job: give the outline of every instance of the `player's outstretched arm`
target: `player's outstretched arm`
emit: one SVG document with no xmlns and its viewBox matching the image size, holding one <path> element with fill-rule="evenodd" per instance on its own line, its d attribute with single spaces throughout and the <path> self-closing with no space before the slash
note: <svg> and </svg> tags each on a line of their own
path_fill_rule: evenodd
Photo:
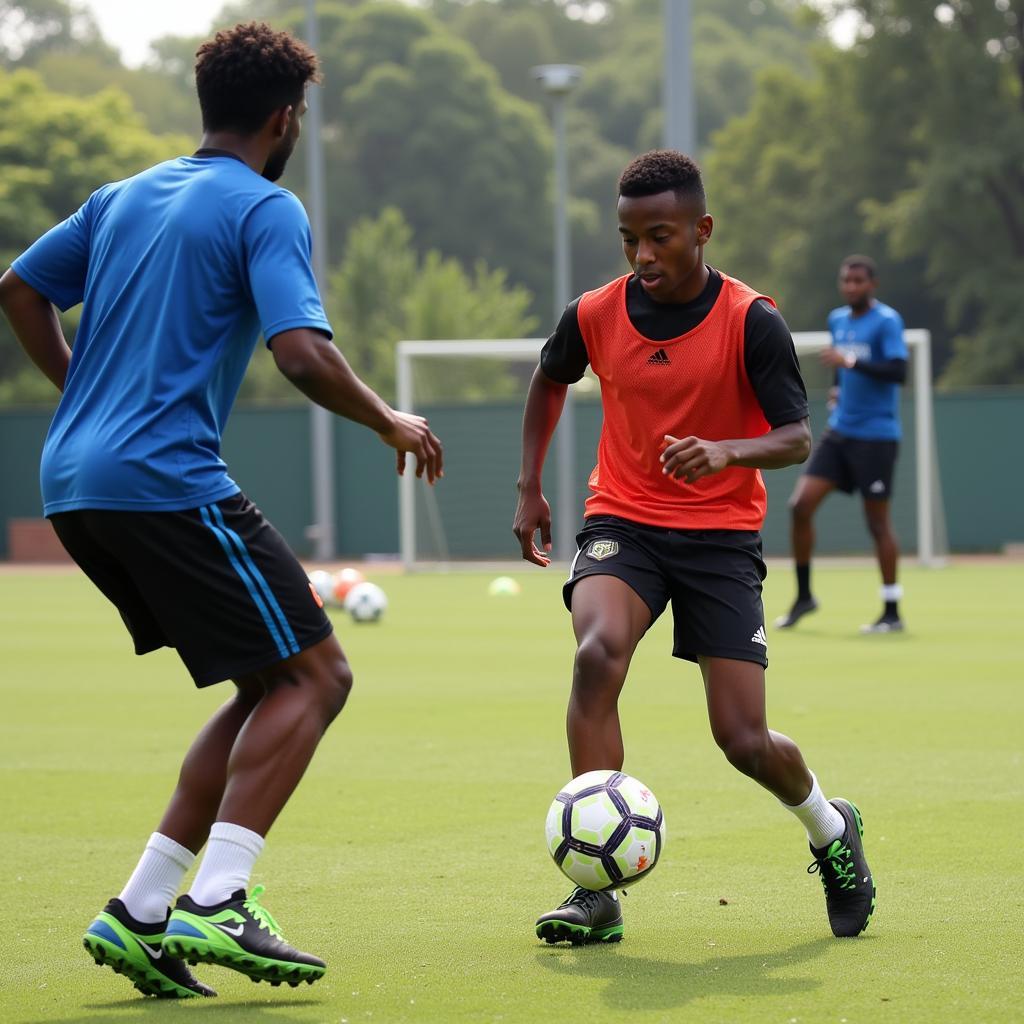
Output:
<svg viewBox="0 0 1024 1024">
<path fill-rule="evenodd" d="M 429 429 L 426 418 L 393 410 L 356 375 L 335 345 L 322 333 L 313 329 L 301 328 L 282 332 L 271 339 L 271 348 L 278 368 L 295 386 L 314 402 L 334 413 L 374 429 L 385 443 L 396 450 L 398 473 L 404 473 L 407 452 L 417 458 L 416 476 L 426 475 L 430 484 L 443 474 L 443 449 L 440 441 Z"/>
<path fill-rule="evenodd" d="M 63 393 L 71 354 L 63 334 L 56 310 L 51 301 L 20 278 L 12 269 L 8 269 L 0 279 L 0 306 L 7 318 L 18 341 L 41 372 Z"/>
<path fill-rule="evenodd" d="M 661 459 L 663 472 L 688 484 L 732 466 L 765 469 L 774 469 L 804 462 L 810 453 L 811 435 L 808 419 L 803 420 L 779 426 L 756 438 L 716 441 L 710 441 L 691 436 L 681 439 L 666 434 Z"/>
<path fill-rule="evenodd" d="M 521 469 L 517 485 L 519 495 L 512 531 L 520 541 L 523 559 L 545 567 L 550 563 L 551 539 L 551 517 L 549 505 L 542 493 L 542 471 L 550 441 L 564 405 L 568 386 L 550 379 L 538 365 L 531 381 L 524 413 Z M 539 529 L 542 549 L 537 547 L 535 539 Z"/>
</svg>

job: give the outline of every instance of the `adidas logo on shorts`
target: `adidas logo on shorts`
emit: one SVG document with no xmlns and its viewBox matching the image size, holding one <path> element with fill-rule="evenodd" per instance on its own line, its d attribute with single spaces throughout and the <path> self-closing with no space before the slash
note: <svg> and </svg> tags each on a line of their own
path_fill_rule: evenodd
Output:
<svg viewBox="0 0 1024 1024">
<path fill-rule="evenodd" d="M 760 644 L 766 648 L 767 648 L 767 643 L 765 631 L 762 624 L 751 638 L 751 641 Z"/>
</svg>

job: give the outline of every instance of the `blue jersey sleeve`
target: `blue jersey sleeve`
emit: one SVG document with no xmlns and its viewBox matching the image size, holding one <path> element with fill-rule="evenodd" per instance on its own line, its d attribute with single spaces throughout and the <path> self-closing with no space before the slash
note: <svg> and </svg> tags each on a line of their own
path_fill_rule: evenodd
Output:
<svg viewBox="0 0 1024 1024">
<path fill-rule="evenodd" d="M 73 215 L 51 229 L 13 262 L 12 268 L 19 277 L 64 312 L 83 301 L 88 273 L 93 214 L 97 193 L 94 193 Z"/>
<path fill-rule="evenodd" d="M 884 360 L 907 360 L 908 353 L 903 334 L 903 322 L 901 317 L 893 311 L 883 321 L 879 337 L 880 348 L 879 359 Z"/>
<path fill-rule="evenodd" d="M 257 205 L 246 219 L 243 229 L 244 258 L 250 291 L 257 309 L 263 335 L 268 345 L 276 335 L 288 330 L 305 327 L 321 330 L 331 337 L 333 333 L 323 308 L 311 261 L 311 234 L 307 216 L 299 200 L 289 192 L 281 190 Z"/>
</svg>

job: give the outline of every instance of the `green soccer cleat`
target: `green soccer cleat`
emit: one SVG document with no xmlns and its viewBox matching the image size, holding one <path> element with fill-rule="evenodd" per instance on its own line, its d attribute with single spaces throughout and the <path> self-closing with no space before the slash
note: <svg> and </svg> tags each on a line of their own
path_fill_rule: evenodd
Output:
<svg viewBox="0 0 1024 1024">
<path fill-rule="evenodd" d="M 541 916 L 536 923 L 536 933 L 539 938 L 550 944 L 568 940 L 574 946 L 597 942 L 608 943 L 621 941 L 623 934 L 623 920 L 619 898 L 616 893 L 593 891 L 578 886 L 557 909 Z"/>
<path fill-rule="evenodd" d="M 273 987 L 285 982 L 294 987 L 304 981 L 310 985 L 323 976 L 327 967 L 322 960 L 294 948 L 285 941 L 276 922 L 259 900 L 265 888 L 257 885 L 248 898 L 243 890 L 238 890 L 227 900 L 209 907 L 199 905 L 186 895 L 179 898 L 168 923 L 162 947 L 167 956 L 192 963 L 209 962 L 240 972 L 255 982 L 268 981 Z"/>
<path fill-rule="evenodd" d="M 863 825 L 860 813 L 854 804 L 844 799 L 836 798 L 829 801 L 843 816 L 847 827 L 842 837 L 833 841 L 828 847 L 819 850 L 810 847 L 815 860 L 808 868 L 808 873 L 819 873 L 824 889 L 828 916 L 833 934 L 838 937 L 854 937 L 864 931 L 870 922 L 876 904 L 876 888 L 864 854 L 862 839 Z"/>
<path fill-rule="evenodd" d="M 106 965 L 130 980 L 139 992 L 159 998 L 188 998 L 198 996 L 209 997 L 216 996 L 217 992 L 196 979 L 186 965 L 165 955 L 161 945 L 168 922 L 146 924 L 133 919 L 120 899 L 114 897 L 94 920 L 83 937 L 83 944 L 98 965 Z"/>
</svg>

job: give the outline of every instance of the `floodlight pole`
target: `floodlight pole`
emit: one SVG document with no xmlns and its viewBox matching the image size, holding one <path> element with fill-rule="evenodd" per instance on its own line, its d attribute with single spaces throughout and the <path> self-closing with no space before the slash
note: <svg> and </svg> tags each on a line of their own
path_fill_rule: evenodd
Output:
<svg viewBox="0 0 1024 1024">
<path fill-rule="evenodd" d="M 307 535 L 313 542 L 313 554 L 319 560 L 333 559 L 336 551 L 335 530 L 333 415 L 326 409 L 313 403 L 310 414 L 310 453 L 313 523 L 307 530 Z M 322 94 L 319 85 L 311 84 L 307 90 L 308 111 L 305 117 L 307 139 L 307 183 L 310 207 L 313 269 L 322 297 L 326 288 L 326 228 L 324 180 L 324 163 L 322 141 Z M 318 46 L 318 23 L 314 0 L 306 0 L 306 33 L 308 45 L 316 52 Z"/>
<path fill-rule="evenodd" d="M 553 128 L 555 143 L 554 165 L 555 177 L 554 212 L 554 323 L 557 323 L 570 299 L 571 279 L 571 258 L 568 210 L 568 160 L 566 130 L 566 99 L 582 77 L 583 69 L 574 65 L 554 64 L 534 67 L 531 71 L 551 99 Z M 575 552 L 576 495 L 575 482 L 576 463 L 575 412 L 572 387 L 567 390 L 556 439 L 558 457 L 557 484 L 558 516 L 555 533 L 555 556 L 562 560 L 571 560 Z"/>
<path fill-rule="evenodd" d="M 692 57 L 692 0 L 663 0 L 664 72 L 664 146 L 693 156 L 696 148 L 696 111 L 693 84 Z"/>
</svg>

